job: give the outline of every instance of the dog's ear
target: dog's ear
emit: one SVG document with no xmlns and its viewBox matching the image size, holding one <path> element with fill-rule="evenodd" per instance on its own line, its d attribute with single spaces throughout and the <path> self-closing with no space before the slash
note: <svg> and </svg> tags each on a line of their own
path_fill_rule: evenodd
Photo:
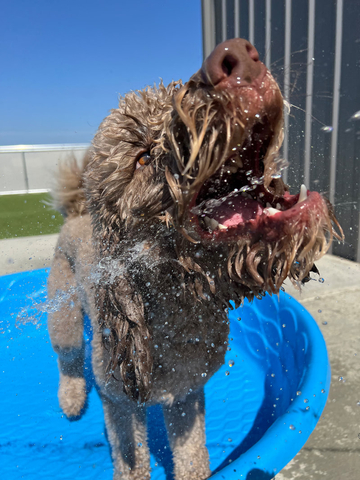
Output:
<svg viewBox="0 0 360 480">
<path fill-rule="evenodd" d="M 151 389 L 152 359 L 150 344 L 150 332 L 145 320 L 143 303 L 141 296 L 130 282 L 122 276 L 112 280 L 103 278 L 97 289 L 96 295 L 99 314 L 99 322 L 102 333 L 104 347 L 108 350 L 110 358 L 106 370 L 107 377 L 117 377 L 116 373 L 119 371 L 125 393 L 134 399 L 144 402 L 149 398 Z"/>
</svg>

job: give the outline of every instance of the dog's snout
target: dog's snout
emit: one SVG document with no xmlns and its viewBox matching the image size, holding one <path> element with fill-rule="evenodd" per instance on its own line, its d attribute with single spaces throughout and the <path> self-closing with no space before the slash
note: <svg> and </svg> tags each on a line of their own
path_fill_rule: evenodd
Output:
<svg viewBox="0 0 360 480">
<path fill-rule="evenodd" d="M 259 61 L 259 55 L 256 49 L 251 43 L 244 39 L 236 38 L 237 39 L 228 40 L 218 45 L 204 62 L 201 70 L 203 80 L 206 84 L 214 86 L 218 88 L 235 88 L 246 85 L 250 85 L 256 80 L 262 77 L 266 70 L 265 65 Z"/>
</svg>

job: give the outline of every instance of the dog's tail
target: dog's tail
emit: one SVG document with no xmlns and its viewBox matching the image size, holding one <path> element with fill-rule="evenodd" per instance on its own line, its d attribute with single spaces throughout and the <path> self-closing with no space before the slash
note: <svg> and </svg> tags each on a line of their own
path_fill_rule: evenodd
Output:
<svg viewBox="0 0 360 480">
<path fill-rule="evenodd" d="M 55 185 L 51 191 L 51 207 L 58 211 L 65 217 L 74 217 L 85 214 L 87 210 L 86 207 L 84 187 L 84 172 L 90 160 L 90 151 L 88 150 L 85 154 L 80 166 L 73 154 L 67 158 L 65 162 L 61 164 L 58 171 Z"/>
</svg>

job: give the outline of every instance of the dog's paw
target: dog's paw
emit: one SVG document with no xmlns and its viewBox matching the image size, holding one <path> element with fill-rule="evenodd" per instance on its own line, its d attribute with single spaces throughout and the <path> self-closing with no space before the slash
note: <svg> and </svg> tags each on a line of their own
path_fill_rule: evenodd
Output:
<svg viewBox="0 0 360 480">
<path fill-rule="evenodd" d="M 80 417 L 84 409 L 87 395 L 86 390 L 86 383 L 84 377 L 72 377 L 67 375 L 61 374 L 60 383 L 58 393 L 59 403 L 61 408 L 67 417 L 71 419 L 76 419 L 76 417 Z"/>
</svg>

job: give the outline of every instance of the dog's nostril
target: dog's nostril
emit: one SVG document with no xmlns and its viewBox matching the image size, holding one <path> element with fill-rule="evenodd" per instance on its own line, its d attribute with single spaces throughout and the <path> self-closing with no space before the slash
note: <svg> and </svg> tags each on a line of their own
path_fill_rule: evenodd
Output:
<svg viewBox="0 0 360 480">
<path fill-rule="evenodd" d="M 246 50 L 249 56 L 252 60 L 256 62 L 259 61 L 259 55 L 256 49 L 252 45 L 248 43 L 246 46 Z"/>
<path fill-rule="evenodd" d="M 227 76 L 231 76 L 233 70 L 236 65 L 237 65 L 238 61 L 233 57 L 229 55 L 227 55 L 223 60 L 221 66 L 223 71 Z"/>
</svg>

